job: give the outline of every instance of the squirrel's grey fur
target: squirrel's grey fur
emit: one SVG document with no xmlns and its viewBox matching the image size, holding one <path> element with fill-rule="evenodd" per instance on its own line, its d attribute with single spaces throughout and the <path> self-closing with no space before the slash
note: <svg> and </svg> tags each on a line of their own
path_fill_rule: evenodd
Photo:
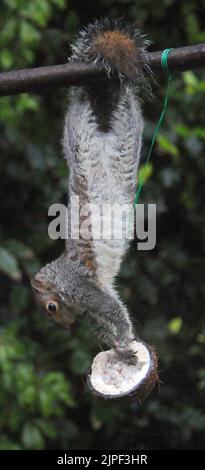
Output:
<svg viewBox="0 0 205 470">
<path fill-rule="evenodd" d="M 107 19 L 95 22 L 81 31 L 76 42 L 72 47 L 72 54 L 70 61 L 81 61 L 94 63 L 105 68 L 110 78 L 118 72 L 119 79 L 111 80 L 106 83 L 98 83 L 72 90 L 69 106 L 65 121 L 63 147 L 70 171 L 69 188 L 69 199 L 73 195 L 79 195 L 80 205 L 93 203 L 102 208 L 102 204 L 132 204 L 136 185 L 136 177 L 141 147 L 143 124 L 140 102 L 136 92 L 136 85 L 143 81 L 143 72 L 148 66 L 145 59 L 147 43 L 135 28 L 127 29 L 118 22 Z M 127 310 L 119 298 L 114 286 L 114 279 L 119 270 L 121 262 L 128 245 L 127 240 L 97 240 L 93 238 L 86 240 L 82 238 L 75 240 L 69 238 L 66 242 L 65 252 L 58 259 L 43 267 L 32 282 L 38 303 L 43 307 L 50 302 L 57 302 L 58 308 L 53 318 L 65 326 L 77 315 L 89 317 L 106 342 L 125 358 L 129 358 L 130 350 L 129 344 L 134 338 L 133 327 Z M 70 218 L 67 223 L 70 229 Z"/>
</svg>

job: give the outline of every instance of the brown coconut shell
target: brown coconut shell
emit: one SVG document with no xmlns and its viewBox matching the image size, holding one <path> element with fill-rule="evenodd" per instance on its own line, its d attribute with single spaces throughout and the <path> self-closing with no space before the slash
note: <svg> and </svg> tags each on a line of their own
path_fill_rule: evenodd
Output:
<svg viewBox="0 0 205 470">
<path fill-rule="evenodd" d="M 148 396 L 151 393 L 159 379 L 158 374 L 158 360 L 156 351 L 154 347 L 146 344 L 144 342 L 140 342 L 147 350 L 149 354 L 150 359 L 150 363 L 149 368 L 144 378 L 127 392 L 116 394 L 106 394 L 101 392 L 94 387 L 92 381 L 92 368 L 87 378 L 87 384 L 89 389 L 96 397 L 100 397 L 106 400 L 119 399 L 127 397 L 132 398 L 139 401 L 139 402 L 143 402 Z M 106 351 L 108 352 L 112 350 Z"/>
</svg>

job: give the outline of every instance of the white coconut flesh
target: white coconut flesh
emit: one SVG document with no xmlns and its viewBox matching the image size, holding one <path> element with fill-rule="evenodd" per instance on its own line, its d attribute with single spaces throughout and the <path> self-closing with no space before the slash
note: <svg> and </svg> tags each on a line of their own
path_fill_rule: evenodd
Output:
<svg viewBox="0 0 205 470">
<path fill-rule="evenodd" d="M 150 353 L 147 347 L 142 342 L 132 341 L 132 347 L 133 351 L 136 351 L 136 365 L 133 365 L 121 360 L 118 355 L 113 349 L 99 353 L 93 361 L 91 373 L 89 378 L 91 387 L 98 393 L 105 396 L 122 396 L 130 393 L 138 388 L 143 383 L 144 383 L 151 369 L 151 363 L 152 361 Z"/>
</svg>

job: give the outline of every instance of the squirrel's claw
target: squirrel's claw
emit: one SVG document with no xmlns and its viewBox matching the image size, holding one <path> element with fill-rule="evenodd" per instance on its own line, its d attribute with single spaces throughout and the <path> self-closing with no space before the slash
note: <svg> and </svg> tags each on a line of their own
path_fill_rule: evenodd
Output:
<svg viewBox="0 0 205 470">
<path fill-rule="evenodd" d="M 115 346 L 115 350 L 116 352 L 119 356 L 122 361 L 126 362 L 131 365 L 136 365 L 138 360 L 137 355 L 137 350 L 132 349 L 129 344 L 129 346 Z"/>
</svg>

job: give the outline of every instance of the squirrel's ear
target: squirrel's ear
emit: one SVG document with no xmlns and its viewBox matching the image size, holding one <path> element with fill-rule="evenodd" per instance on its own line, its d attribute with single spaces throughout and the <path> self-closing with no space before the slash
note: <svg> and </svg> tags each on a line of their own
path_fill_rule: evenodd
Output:
<svg viewBox="0 0 205 470">
<path fill-rule="evenodd" d="M 47 281 L 43 279 L 42 280 L 35 278 L 31 280 L 31 284 L 33 288 L 36 293 L 44 293 L 50 290 L 51 287 Z"/>
</svg>

